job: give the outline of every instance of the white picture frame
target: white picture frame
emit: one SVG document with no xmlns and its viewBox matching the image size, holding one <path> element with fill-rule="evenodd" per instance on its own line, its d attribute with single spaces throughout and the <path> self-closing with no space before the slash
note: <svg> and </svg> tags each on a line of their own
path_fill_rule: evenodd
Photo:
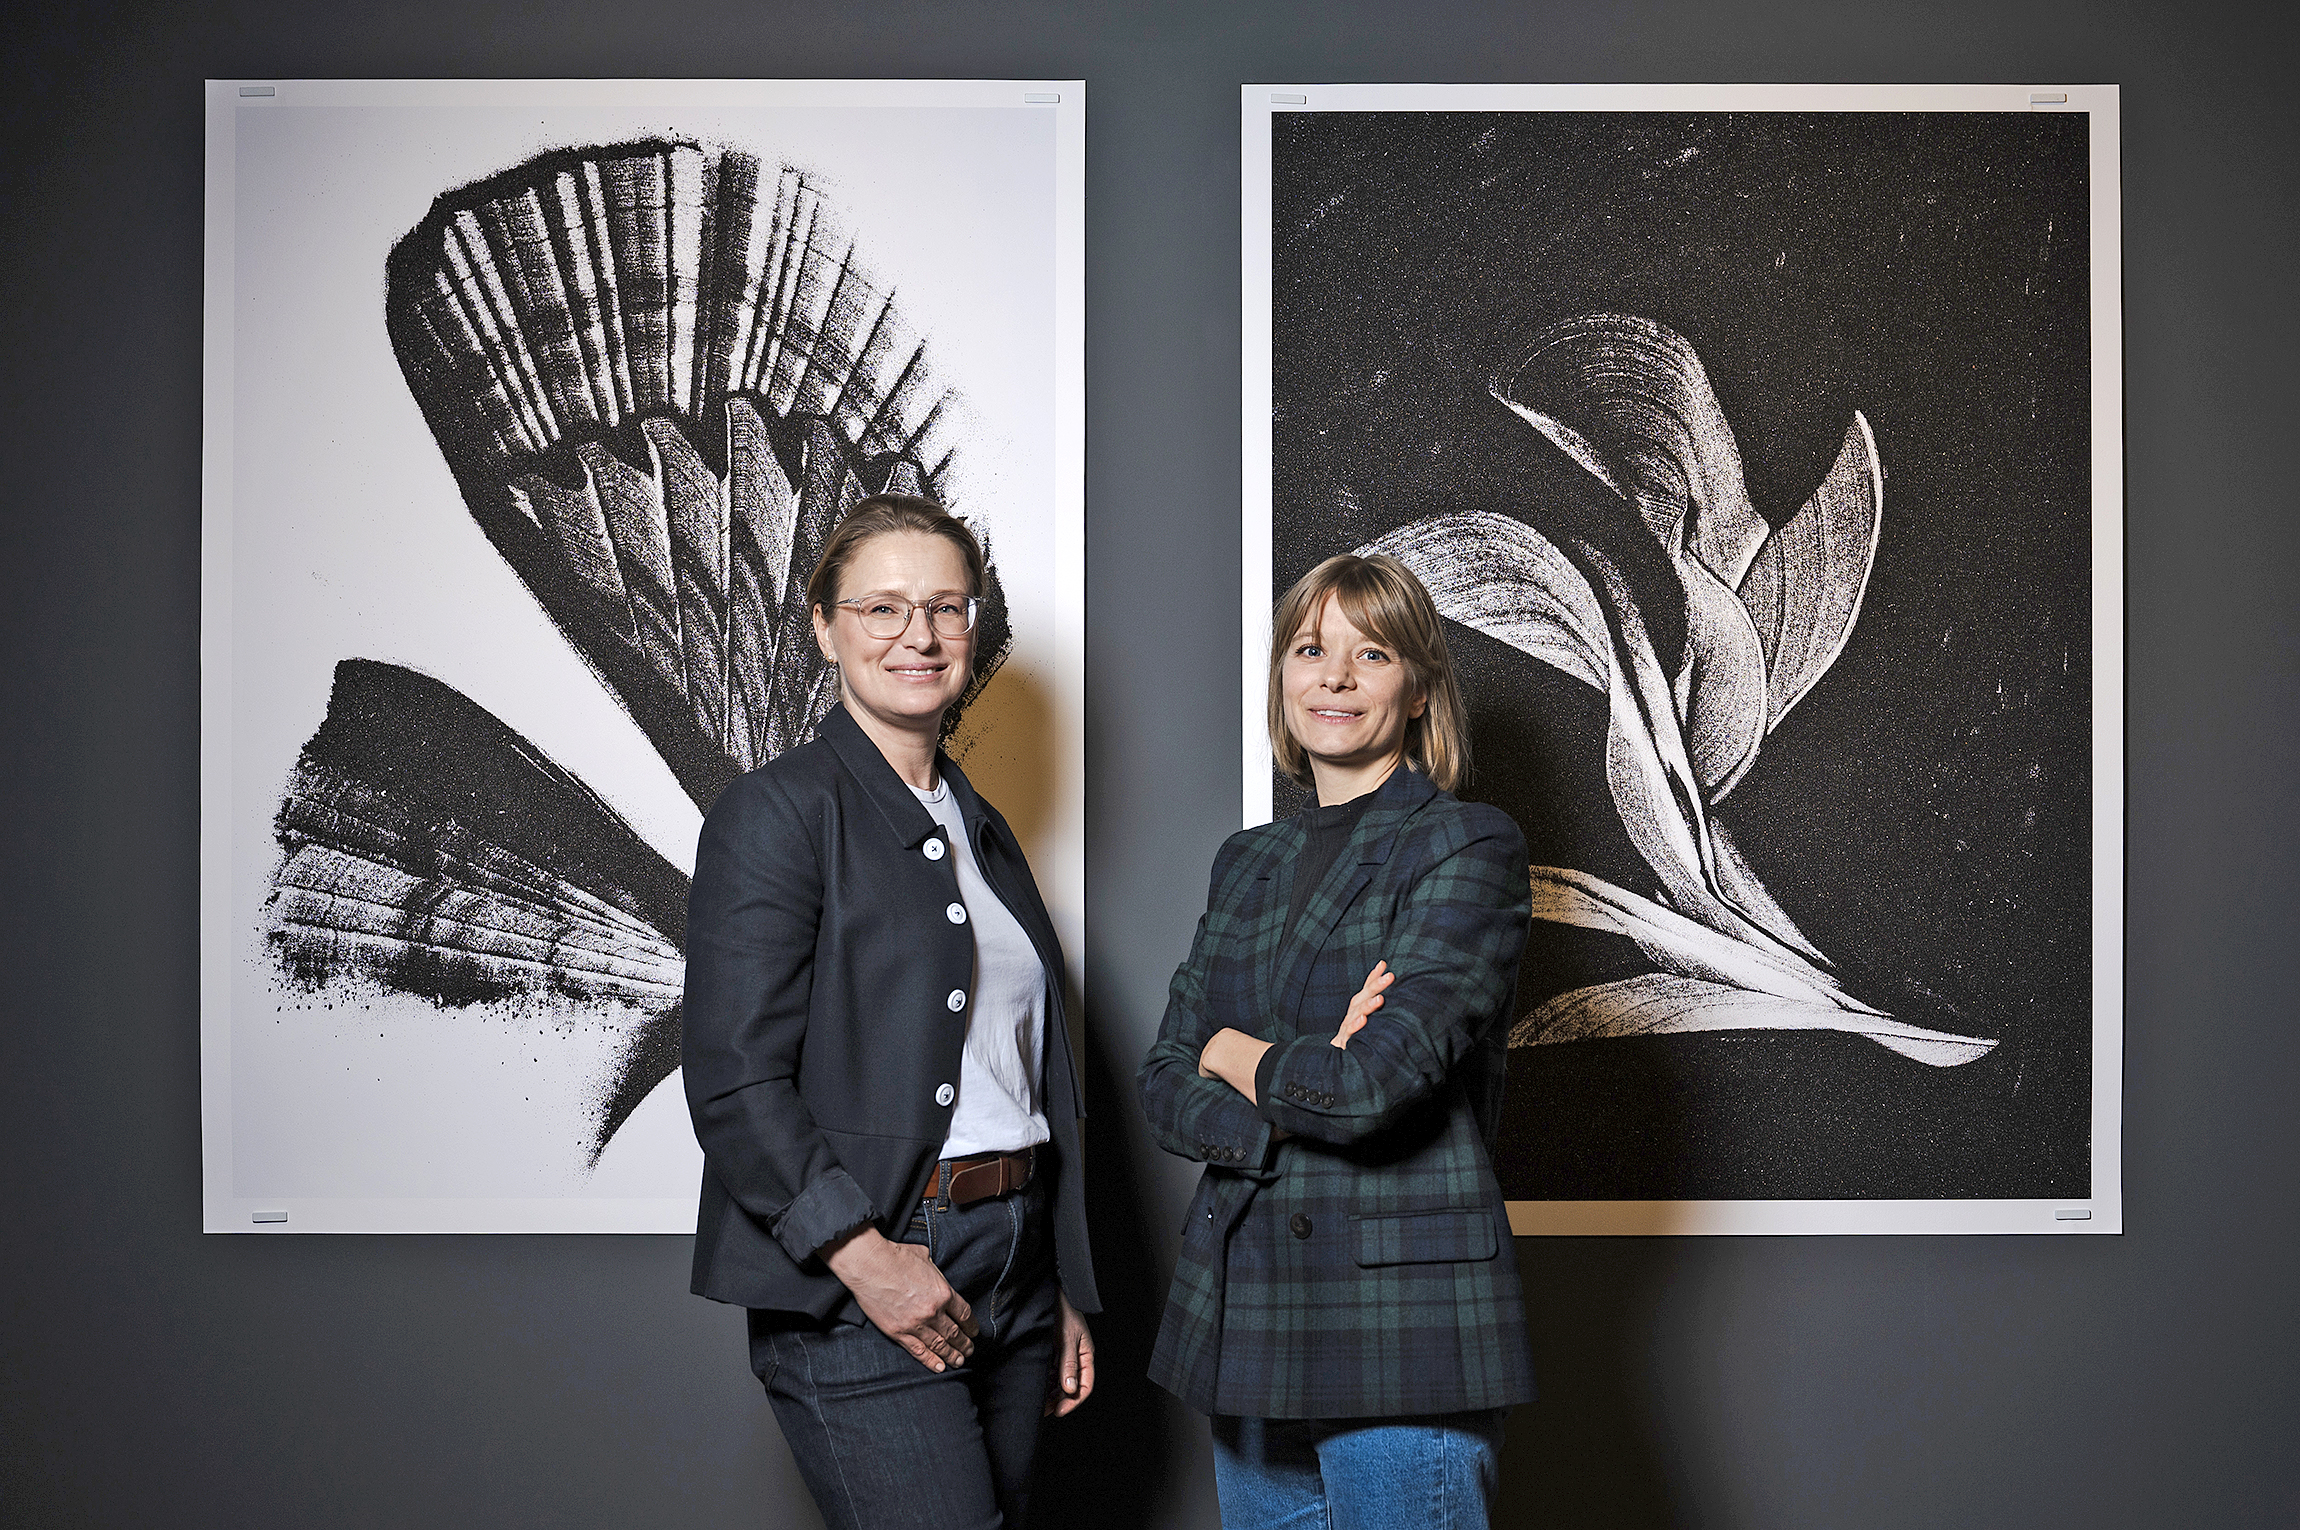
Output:
<svg viewBox="0 0 2300 1530">
<path fill-rule="evenodd" d="M 1269 620 L 1276 583 L 1301 571 L 1274 542 L 1274 463 L 1299 441 L 1274 434 L 1280 382 L 1304 359 L 1278 332 L 1289 321 L 1272 276 L 1278 259 L 1275 127 L 1309 117 L 1421 114 L 1431 124 L 1456 114 L 1582 114 L 1645 114 L 1761 124 L 1772 114 L 1891 114 L 1921 137 L 1926 125 L 1969 114 L 2080 114 L 2089 124 L 2078 197 L 2087 214 L 2088 382 L 2072 383 L 2074 404 L 2089 427 L 2089 505 L 2066 550 L 2080 561 L 2089 550 L 2089 596 L 2069 595 L 2089 622 L 2090 707 L 2072 715 L 2088 736 L 2061 740 L 2089 765 L 2089 808 L 2066 836 L 2089 860 L 2059 888 L 2076 938 L 2089 940 L 2089 958 L 2063 998 L 2090 1018 L 2077 1021 L 2090 1109 L 2059 1135 L 2063 1153 L 2081 1155 L 2082 1179 L 2040 1194 L 1865 1195 L 1855 1190 L 1821 1196 L 1519 1198 L 1503 1165 L 1514 1231 L 1521 1235 L 1915 1233 L 2111 1233 L 2121 1231 L 2121 1082 L 2123 1015 L 2123 535 L 2119 103 L 2116 86 L 1249 84 L 1241 88 L 1242 215 L 1241 822 L 1255 825 L 1273 816 L 1273 775 L 1264 719 Z M 1454 228 L 1410 183 L 1427 166 L 1412 157 L 1425 140 L 1399 129 L 1386 140 L 1385 239 L 1402 246 Z M 1372 195 L 1337 173 L 1317 185 L 1334 194 L 1285 223 L 1287 238 L 1316 243 L 1323 220 L 1353 217 L 1350 198 Z M 1335 276 L 1334 289 L 1373 293 L 1355 322 L 1384 316 L 1390 266 Z M 1497 173 L 1477 194 L 1504 196 L 1512 184 Z M 1570 205 L 1571 194 L 1551 189 L 1551 209 Z M 1898 499 L 1884 493 L 1887 534 Z M 1292 254 L 1297 274 L 1320 256 Z M 1888 446 L 1879 482 L 1898 466 Z M 1598 1048 L 1628 1043 L 1598 1039 L 1576 1043 Z M 1305 500 L 1304 519 L 1323 513 Z"/>
<path fill-rule="evenodd" d="M 509 763 L 544 761 L 628 830 L 678 905 L 658 925 L 683 924 L 684 883 L 709 791 L 683 775 L 482 527 L 387 331 L 387 257 L 431 218 L 434 200 L 573 155 L 572 207 L 605 150 L 639 145 L 714 190 L 722 269 L 813 259 L 860 282 L 866 329 L 842 341 L 815 298 L 750 297 L 758 313 L 807 310 L 821 368 L 838 345 L 851 370 L 814 394 L 821 409 L 852 411 L 883 331 L 921 349 L 895 355 L 874 408 L 936 454 L 885 487 L 925 483 L 986 534 L 1012 630 L 1004 663 L 972 701 L 951 748 L 1023 837 L 1075 987 L 1082 973 L 1083 905 L 1084 85 L 1080 81 L 230 80 L 208 82 L 203 456 L 201 1090 L 206 1231 L 235 1232 L 691 1232 L 701 1166 L 676 1076 L 625 1073 L 619 1104 L 604 1129 L 598 1104 L 634 1041 L 638 1013 L 556 994 L 549 972 L 503 1000 L 444 1001 L 345 975 L 352 948 L 399 953 L 424 943 L 403 906 L 388 938 L 288 926 L 316 895 L 287 871 L 287 800 L 303 777 L 345 660 L 373 660 L 459 696 L 458 717 L 493 719 Z M 641 930 L 654 964 L 630 982 L 675 1059 L 676 941 Z M 740 165 L 756 177 L 749 255 L 723 235 Z M 904 404 L 891 366 L 923 358 L 941 392 Z M 624 399 L 617 451 L 646 454 L 643 399 Z M 858 415 L 840 440 L 857 460 L 881 450 Z M 295 977 L 279 943 L 319 955 Z M 609 242 L 604 212 L 591 236 L 603 271 Z M 463 272 L 473 294 L 502 273 Z"/>
</svg>

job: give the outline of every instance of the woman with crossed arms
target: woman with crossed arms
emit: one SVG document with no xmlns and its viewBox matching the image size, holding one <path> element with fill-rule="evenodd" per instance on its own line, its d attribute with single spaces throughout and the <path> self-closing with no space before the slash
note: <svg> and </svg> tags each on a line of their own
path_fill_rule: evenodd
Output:
<svg viewBox="0 0 2300 1530">
<path fill-rule="evenodd" d="M 829 537 L 807 587 L 815 640 L 837 671 L 840 699 L 809 741 L 729 784 L 704 822 L 689 910 L 683 1051 L 685 1088 L 705 1163 L 693 1272 L 697 1293 L 748 1307 L 751 1359 L 824 1521 L 835 1530 L 990 1530 L 1023 1522 L 1041 1418 L 1074 1410 L 1094 1388 L 1093 1352 L 1082 1313 L 1097 1310 L 1079 1167 L 1080 1098 L 1062 1013 L 1063 965 L 1054 931 L 1013 831 L 938 747 L 944 716 L 968 686 L 985 563 L 974 534 L 933 502 L 889 493 L 860 501 Z"/>
<path fill-rule="evenodd" d="M 1208 1165 L 1190 1209 L 1151 1378 L 1212 1418 L 1217 1483 L 1226 1530 L 1313 1524 L 1344 1530 L 1486 1525 L 1506 1409 L 1535 1395 L 1513 1247 L 1489 1152 L 1501 1105 L 1508 1016 L 1530 912 L 1524 839 L 1507 814 L 1450 795 L 1466 768 L 1466 722 L 1434 603 L 1402 563 L 1382 555 L 1330 558 L 1293 587 L 1276 608 L 1267 719 L 1278 768 L 1316 789 L 1317 807 L 1229 838 L 1215 859 L 1207 908 L 1138 1082 L 1159 1145 Z"/>
</svg>

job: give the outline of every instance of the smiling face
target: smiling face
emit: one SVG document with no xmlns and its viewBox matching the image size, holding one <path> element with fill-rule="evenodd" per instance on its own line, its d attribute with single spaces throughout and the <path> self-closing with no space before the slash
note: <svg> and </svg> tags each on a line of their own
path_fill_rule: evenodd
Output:
<svg viewBox="0 0 2300 1530">
<path fill-rule="evenodd" d="M 812 619 L 823 656 L 839 666 L 843 702 L 865 730 L 932 735 L 939 733 L 943 712 L 959 699 L 968 681 L 975 633 L 951 639 L 934 633 L 925 608 L 913 610 L 902 634 L 886 640 L 869 636 L 853 606 L 816 607 Z M 937 594 L 974 594 L 964 556 L 948 537 L 923 532 L 897 531 L 874 536 L 854 548 L 841 574 L 836 599 L 846 601 L 886 594 L 918 606 Z"/>
<path fill-rule="evenodd" d="M 1322 804 L 1347 801 L 1379 784 L 1403 757 L 1408 725 L 1425 711 L 1426 699 L 1413 684 L 1408 667 L 1389 647 L 1357 629 L 1335 598 L 1328 596 L 1293 635 L 1283 663 L 1281 682 L 1287 728 L 1306 752 Z"/>
</svg>

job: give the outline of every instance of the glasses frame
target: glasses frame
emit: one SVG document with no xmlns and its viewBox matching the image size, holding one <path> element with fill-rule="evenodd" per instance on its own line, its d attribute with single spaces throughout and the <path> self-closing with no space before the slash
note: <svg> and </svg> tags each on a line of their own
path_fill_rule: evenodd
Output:
<svg viewBox="0 0 2300 1530">
<path fill-rule="evenodd" d="M 833 605 L 852 610 L 865 634 L 875 640 L 888 641 L 901 638 L 909 630 L 913 619 L 919 612 L 926 611 L 935 603 L 957 596 L 965 601 L 965 624 L 959 631 L 950 632 L 937 625 L 931 612 L 927 619 L 930 632 L 947 642 L 970 636 L 978 623 L 981 599 L 972 595 L 959 596 L 955 591 L 938 592 L 925 600 L 914 602 L 889 591 L 869 593 L 865 596 L 836 600 Z M 901 624 L 890 632 L 873 632 L 871 622 L 861 608 L 865 598 L 904 606 Z"/>
</svg>

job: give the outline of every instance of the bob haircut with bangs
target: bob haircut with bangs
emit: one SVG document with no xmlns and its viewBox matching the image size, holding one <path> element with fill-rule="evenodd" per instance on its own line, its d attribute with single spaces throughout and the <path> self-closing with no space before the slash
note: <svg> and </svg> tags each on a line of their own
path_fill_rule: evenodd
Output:
<svg viewBox="0 0 2300 1530">
<path fill-rule="evenodd" d="M 1405 742 L 1406 759 L 1441 789 L 1452 791 L 1469 775 L 1469 740 L 1466 713 L 1451 665 L 1440 616 L 1426 588 L 1402 562 L 1386 554 L 1342 554 L 1321 562 L 1285 593 L 1274 610 L 1269 668 L 1267 726 L 1276 768 L 1299 785 L 1314 784 L 1309 756 L 1285 722 L 1283 664 L 1296 639 L 1332 598 L 1357 630 L 1392 652 L 1406 665 L 1409 687 L 1427 702 L 1422 716 L 1408 721 Z"/>
</svg>

